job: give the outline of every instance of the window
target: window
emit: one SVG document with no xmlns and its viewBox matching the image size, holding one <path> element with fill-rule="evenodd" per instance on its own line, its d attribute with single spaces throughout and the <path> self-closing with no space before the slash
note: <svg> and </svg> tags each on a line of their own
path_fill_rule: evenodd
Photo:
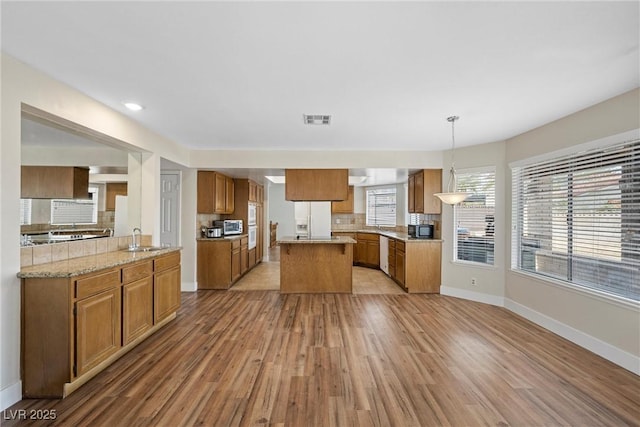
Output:
<svg viewBox="0 0 640 427">
<path fill-rule="evenodd" d="M 465 261 L 491 265 L 494 265 L 494 238 L 495 216 L 495 168 L 457 172 L 457 190 L 471 194 L 463 203 L 454 206 L 455 241 L 454 246 L 454 260 Z"/>
<path fill-rule="evenodd" d="M 32 200 L 33 199 L 20 199 L 20 225 L 30 225 L 31 223 Z"/>
<path fill-rule="evenodd" d="M 51 200 L 51 225 L 57 225 L 86 224 L 97 224 L 97 215 L 98 189 L 90 186 L 89 191 L 90 199 L 55 199 Z"/>
<path fill-rule="evenodd" d="M 396 187 L 389 187 L 388 188 L 368 189 L 366 192 L 366 202 L 367 206 L 366 211 L 366 225 L 371 226 L 396 226 Z"/>
<path fill-rule="evenodd" d="M 512 268 L 557 279 L 611 294 L 640 301 L 640 140 L 627 142 L 513 168 L 513 208 L 514 220 Z"/>
</svg>

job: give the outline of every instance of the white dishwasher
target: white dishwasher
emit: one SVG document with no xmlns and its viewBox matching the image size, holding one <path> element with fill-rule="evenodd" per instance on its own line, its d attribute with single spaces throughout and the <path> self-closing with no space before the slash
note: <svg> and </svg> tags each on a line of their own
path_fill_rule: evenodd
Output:
<svg viewBox="0 0 640 427">
<path fill-rule="evenodd" d="M 385 274 L 389 275 L 388 255 L 389 251 L 388 246 L 389 239 L 384 236 L 380 236 L 380 266 L 381 270 L 385 272 Z"/>
</svg>

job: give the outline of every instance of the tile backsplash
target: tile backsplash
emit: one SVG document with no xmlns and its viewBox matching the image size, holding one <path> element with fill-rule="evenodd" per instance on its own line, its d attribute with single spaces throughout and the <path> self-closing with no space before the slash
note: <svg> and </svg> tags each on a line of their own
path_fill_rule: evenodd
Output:
<svg viewBox="0 0 640 427">
<path fill-rule="evenodd" d="M 20 253 L 21 267 L 23 267 L 65 260 L 78 257 L 96 255 L 128 248 L 131 241 L 131 236 L 122 236 L 120 237 L 110 237 L 46 244 L 20 247 Z M 147 246 L 151 245 L 152 239 L 152 235 L 142 235 L 140 241 L 141 246 Z"/>
</svg>

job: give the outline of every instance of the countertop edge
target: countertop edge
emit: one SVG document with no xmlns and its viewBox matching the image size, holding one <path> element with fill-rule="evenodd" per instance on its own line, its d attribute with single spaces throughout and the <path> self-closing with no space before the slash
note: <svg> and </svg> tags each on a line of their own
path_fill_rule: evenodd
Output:
<svg viewBox="0 0 640 427">
<path fill-rule="evenodd" d="M 356 242 L 355 240 L 349 237 L 342 237 L 334 239 L 321 239 L 317 240 L 311 239 L 297 239 L 294 237 L 289 237 L 287 236 L 277 240 L 276 244 L 355 244 Z"/>
<path fill-rule="evenodd" d="M 409 234 L 392 231 L 387 231 L 367 229 L 359 229 L 355 230 L 331 230 L 332 234 L 335 233 L 359 233 L 378 234 L 378 235 L 403 241 L 407 243 L 424 242 L 429 242 L 440 243 L 444 241 L 441 239 L 433 238 L 427 239 L 413 238 L 408 235 Z"/>
<path fill-rule="evenodd" d="M 182 247 L 173 247 L 147 252 L 138 252 L 132 253 L 122 250 L 64 260 L 24 267 L 17 273 L 17 277 L 21 279 L 36 278 L 67 278 L 74 277 L 102 270 L 120 266 L 182 250 Z M 118 254 L 117 259 L 107 260 L 103 258 L 108 254 Z M 70 267 L 68 263 L 81 264 L 76 268 Z M 82 266 L 83 263 L 90 263 L 92 265 Z"/>
</svg>

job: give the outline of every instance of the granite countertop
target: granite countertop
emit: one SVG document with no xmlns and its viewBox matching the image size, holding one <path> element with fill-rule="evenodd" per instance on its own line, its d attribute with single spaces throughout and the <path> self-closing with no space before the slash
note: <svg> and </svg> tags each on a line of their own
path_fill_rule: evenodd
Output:
<svg viewBox="0 0 640 427">
<path fill-rule="evenodd" d="M 23 267 L 17 275 L 18 278 L 55 278 L 72 277 L 118 266 L 138 261 L 155 257 L 176 251 L 180 251 L 182 247 L 168 247 L 156 251 L 140 252 L 130 252 L 122 250 L 75 258 L 55 262 Z"/>
<path fill-rule="evenodd" d="M 199 237 L 196 238 L 197 241 L 208 241 L 212 242 L 221 241 L 226 241 L 239 239 L 248 236 L 248 234 L 241 234 L 237 235 L 231 235 L 220 237 L 215 238 Z"/>
<path fill-rule="evenodd" d="M 378 234 L 378 235 L 392 238 L 406 242 L 410 243 L 413 242 L 442 242 L 442 239 L 420 239 L 414 238 L 405 233 L 388 230 L 370 229 L 357 229 L 355 230 L 332 230 L 332 233 L 363 233 Z"/>
<path fill-rule="evenodd" d="M 309 238 L 303 237 L 297 238 L 293 236 L 284 236 L 276 242 L 279 244 L 354 244 L 357 242 L 355 240 L 349 237 L 341 236 L 322 236 Z"/>
</svg>

